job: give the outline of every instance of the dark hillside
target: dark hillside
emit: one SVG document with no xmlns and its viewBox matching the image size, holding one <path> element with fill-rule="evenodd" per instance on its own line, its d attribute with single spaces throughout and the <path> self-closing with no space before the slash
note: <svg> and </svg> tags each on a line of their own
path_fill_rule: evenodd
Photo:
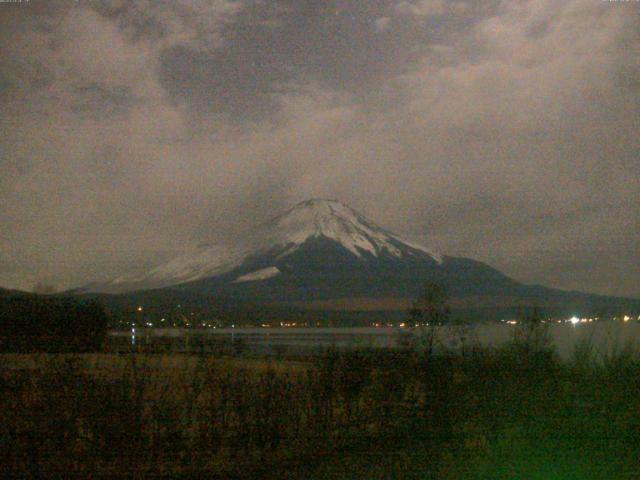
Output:
<svg viewBox="0 0 640 480">
<path fill-rule="evenodd" d="M 108 318 L 104 308 L 96 301 L 80 301 L 76 299 L 50 297 L 22 292 L 3 290 L 0 293 L 0 351 L 24 352 L 43 351 L 55 352 L 92 351 L 100 348 L 106 334 Z"/>
</svg>

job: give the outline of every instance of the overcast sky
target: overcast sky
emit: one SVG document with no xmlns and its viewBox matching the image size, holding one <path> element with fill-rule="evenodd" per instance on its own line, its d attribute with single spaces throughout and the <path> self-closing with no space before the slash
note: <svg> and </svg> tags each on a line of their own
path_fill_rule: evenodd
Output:
<svg viewBox="0 0 640 480">
<path fill-rule="evenodd" d="M 368 1 L 244 0 L 37 1 L 0 4 L 0 286 L 30 289 L 39 281 L 63 288 L 142 270 L 200 242 L 230 242 L 245 229 L 308 197 L 329 197 L 343 201 L 381 225 L 444 253 L 480 259 L 523 282 L 609 294 L 640 297 L 640 3 L 593 0 L 374 0 Z"/>
</svg>

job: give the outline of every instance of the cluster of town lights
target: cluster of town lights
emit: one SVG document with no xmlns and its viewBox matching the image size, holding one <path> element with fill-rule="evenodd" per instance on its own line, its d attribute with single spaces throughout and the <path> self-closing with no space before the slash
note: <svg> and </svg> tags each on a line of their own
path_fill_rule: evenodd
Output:
<svg viewBox="0 0 640 480">
<path fill-rule="evenodd" d="M 600 320 L 600 317 L 586 318 L 581 318 L 574 316 L 567 319 L 551 319 L 541 320 L 541 323 L 559 323 L 557 324 L 567 323 L 574 325 L 589 323 Z M 280 322 L 279 325 L 284 328 L 302 326 L 307 326 L 307 323 L 291 322 Z M 610 318 L 615 321 L 620 320 L 627 323 L 635 318 L 627 314 L 619 317 L 615 316 Z M 215 329 L 219 326 L 208 322 L 201 322 L 198 326 L 205 328 L 211 328 Z M 520 321 L 516 319 L 504 319 L 500 321 L 509 325 L 517 325 Z M 383 327 L 393 327 L 393 324 L 376 323 L 371 326 L 378 328 Z M 403 322 L 398 325 L 401 328 L 406 328 L 414 326 L 414 325 Z M 148 327 L 154 327 L 153 322 L 148 321 L 141 324 Z M 166 318 L 162 317 L 159 321 L 162 326 L 165 326 Z M 261 327 L 266 328 L 270 328 L 274 325 L 263 323 Z M 186 321 L 181 326 L 191 327 L 191 323 Z M 139 306 L 135 309 L 139 312 L 143 312 L 143 307 Z M 173 327 L 179 326 L 176 322 L 170 322 Z M 131 321 L 130 325 L 133 327 L 137 324 Z M 637 321 L 640 321 L 640 315 L 637 315 Z M 415 327 L 421 326 L 416 322 Z M 235 328 L 235 325 L 231 325 L 231 328 Z M 192 311 L 191 316 L 195 315 Z M 181 304 L 176 306 L 180 308 Z"/>
<path fill-rule="evenodd" d="M 580 324 L 591 323 L 595 322 L 600 320 L 600 317 L 584 318 L 580 318 L 576 316 L 566 319 L 552 320 L 554 319 L 541 320 L 541 323 L 559 323 L 557 324 L 568 323 L 574 325 Z M 619 319 L 626 323 L 634 319 L 630 315 L 625 315 L 621 317 L 612 317 L 611 320 L 617 321 Z M 507 320 L 502 319 L 501 322 L 510 325 L 516 325 L 520 322 L 515 319 Z M 640 314 L 637 318 L 638 321 L 640 321 Z"/>
</svg>

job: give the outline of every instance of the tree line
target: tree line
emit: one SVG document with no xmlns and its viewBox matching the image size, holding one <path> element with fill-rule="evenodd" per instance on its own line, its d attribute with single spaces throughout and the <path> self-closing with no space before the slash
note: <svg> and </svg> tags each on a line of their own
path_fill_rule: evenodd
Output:
<svg viewBox="0 0 640 480">
<path fill-rule="evenodd" d="M 107 332 L 108 316 L 103 306 L 94 301 L 84 301 L 68 298 L 26 294 L 0 295 L 0 351 L 9 352 L 35 352 L 39 351 L 58 352 L 77 352 L 94 351 L 101 348 Z"/>
</svg>

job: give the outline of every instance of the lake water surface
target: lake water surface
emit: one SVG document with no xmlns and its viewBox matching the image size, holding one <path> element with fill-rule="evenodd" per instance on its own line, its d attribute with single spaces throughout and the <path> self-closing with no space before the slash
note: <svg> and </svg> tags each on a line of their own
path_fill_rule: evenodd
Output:
<svg viewBox="0 0 640 480">
<path fill-rule="evenodd" d="M 219 329 L 137 328 L 133 331 L 110 331 L 110 343 L 120 350 L 133 346 L 155 350 L 183 352 L 239 351 L 257 354 L 312 354 L 329 347 L 348 348 L 370 347 L 386 348 L 407 346 L 427 335 L 424 328 L 410 328 L 383 327 L 379 328 L 231 328 Z M 570 358 L 580 342 L 591 342 L 598 354 L 604 355 L 626 348 L 640 348 L 640 321 L 622 322 L 607 321 L 574 325 L 566 323 L 546 325 L 551 342 L 562 358 Z M 491 323 L 473 325 L 465 327 L 439 327 L 437 331 L 438 345 L 457 349 L 462 345 L 498 346 L 512 339 L 518 326 Z"/>
</svg>

